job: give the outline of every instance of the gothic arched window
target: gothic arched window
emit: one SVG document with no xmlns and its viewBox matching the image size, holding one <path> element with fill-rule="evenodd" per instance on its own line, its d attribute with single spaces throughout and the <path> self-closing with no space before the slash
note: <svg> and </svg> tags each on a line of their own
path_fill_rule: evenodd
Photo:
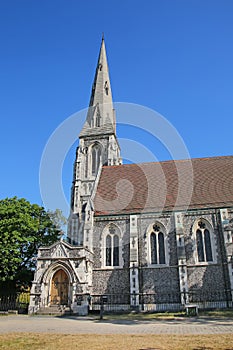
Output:
<svg viewBox="0 0 233 350">
<path fill-rule="evenodd" d="M 151 263 L 153 264 L 157 264 L 157 238 L 155 233 L 153 231 L 150 236 L 151 253 Z"/>
<path fill-rule="evenodd" d="M 151 264 L 164 264 L 166 263 L 165 252 L 165 238 L 160 226 L 156 224 L 152 226 L 154 227 L 153 228 L 151 232 L 150 230 L 150 260 Z"/>
<path fill-rule="evenodd" d="M 165 251 L 164 238 L 164 234 L 161 232 L 159 232 L 158 237 L 159 254 L 159 264 L 165 264 Z"/>
<path fill-rule="evenodd" d="M 85 163 L 85 176 L 87 179 L 88 175 L 88 171 L 89 173 L 88 167 L 89 155 L 88 148 L 84 148 L 86 149 L 84 151 L 86 156 Z"/>
<path fill-rule="evenodd" d="M 106 238 L 106 266 L 111 266 L 112 264 L 112 258 L 111 260 L 112 254 L 112 240 L 110 235 L 107 235 Z"/>
<path fill-rule="evenodd" d="M 101 121 L 101 117 L 99 112 L 97 112 L 96 116 L 95 125 L 96 127 L 100 127 Z"/>
<path fill-rule="evenodd" d="M 199 228 L 196 232 L 196 241 L 197 247 L 198 261 L 201 262 L 205 261 L 204 257 L 203 240 L 201 229 L 200 231 Z"/>
<path fill-rule="evenodd" d="M 95 144 L 92 148 L 92 175 L 96 175 L 100 164 L 101 153 L 101 149 L 99 145 Z"/>
<path fill-rule="evenodd" d="M 107 233 L 105 237 L 105 266 L 111 266 L 115 267 L 116 266 L 120 266 L 120 244 L 119 229 L 114 225 L 110 225 L 107 230 Z"/>
<path fill-rule="evenodd" d="M 196 230 L 196 240 L 197 256 L 198 262 L 211 262 L 213 261 L 213 257 L 211 241 L 210 230 L 207 226 L 209 225 L 203 221 L 205 220 L 200 220 L 197 225 L 198 226 Z"/>
<path fill-rule="evenodd" d="M 119 239 L 118 235 L 115 234 L 113 237 L 113 266 L 119 266 Z"/>
</svg>

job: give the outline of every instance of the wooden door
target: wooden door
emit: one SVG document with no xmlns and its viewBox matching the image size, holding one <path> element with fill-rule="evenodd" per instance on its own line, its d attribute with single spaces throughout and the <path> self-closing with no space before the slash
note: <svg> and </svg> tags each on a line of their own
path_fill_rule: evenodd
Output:
<svg viewBox="0 0 233 350">
<path fill-rule="evenodd" d="M 54 275 L 52 279 L 51 292 L 51 304 L 62 305 L 67 305 L 68 303 L 68 289 L 69 285 L 68 281 L 68 277 L 64 270 L 60 269 Z"/>
</svg>

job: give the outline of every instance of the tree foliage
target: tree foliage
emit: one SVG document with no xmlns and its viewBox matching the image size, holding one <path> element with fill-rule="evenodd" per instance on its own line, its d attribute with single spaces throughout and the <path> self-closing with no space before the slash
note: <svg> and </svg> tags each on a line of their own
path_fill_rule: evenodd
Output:
<svg viewBox="0 0 233 350">
<path fill-rule="evenodd" d="M 57 228 L 58 230 L 62 230 L 63 227 L 67 224 L 67 220 L 63 215 L 61 210 L 59 209 L 54 210 L 56 211 L 50 211 L 49 209 L 48 213 L 50 217 L 50 218 L 54 224 Z"/>
<path fill-rule="evenodd" d="M 14 281 L 18 284 L 27 283 L 32 277 L 32 272 L 35 266 L 37 251 L 39 247 L 49 245 L 58 240 L 60 233 L 59 218 L 55 222 L 50 212 L 46 212 L 44 208 L 36 204 L 32 204 L 23 198 L 21 199 L 14 197 L 0 200 L 0 282 Z M 57 218 L 56 213 L 53 217 Z"/>
</svg>

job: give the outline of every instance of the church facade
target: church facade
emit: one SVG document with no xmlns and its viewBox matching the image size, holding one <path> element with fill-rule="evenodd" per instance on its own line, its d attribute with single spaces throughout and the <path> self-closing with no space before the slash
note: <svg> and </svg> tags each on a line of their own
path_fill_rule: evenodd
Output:
<svg viewBox="0 0 233 350">
<path fill-rule="evenodd" d="M 49 247 L 41 247 L 38 252 L 37 265 L 31 291 L 29 313 L 38 313 L 42 310 L 48 311 L 52 306 L 67 307 L 75 314 L 86 315 L 90 309 L 97 310 L 105 300 L 105 308 L 111 310 L 180 310 L 187 304 L 194 303 L 203 308 L 232 307 L 233 293 L 233 156 L 218 157 L 136 164 L 122 164 L 119 145 L 116 134 L 116 123 L 104 39 L 102 41 L 86 121 L 80 134 L 74 165 L 70 214 L 66 241 L 60 241 Z"/>
</svg>

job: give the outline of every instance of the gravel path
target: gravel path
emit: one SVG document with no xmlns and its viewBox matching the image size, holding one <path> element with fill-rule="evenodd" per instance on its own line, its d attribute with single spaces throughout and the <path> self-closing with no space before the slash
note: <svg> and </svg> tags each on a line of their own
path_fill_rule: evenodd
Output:
<svg viewBox="0 0 233 350">
<path fill-rule="evenodd" d="M 192 318 L 192 319 L 158 320 L 152 321 L 128 320 L 101 320 L 88 318 L 74 317 L 65 317 L 35 316 L 31 317 L 26 315 L 16 315 L 12 316 L 4 316 L 0 317 L 0 333 L 24 332 L 35 333 L 50 333 L 73 334 L 213 334 L 228 333 L 233 335 L 233 319 Z"/>
</svg>

